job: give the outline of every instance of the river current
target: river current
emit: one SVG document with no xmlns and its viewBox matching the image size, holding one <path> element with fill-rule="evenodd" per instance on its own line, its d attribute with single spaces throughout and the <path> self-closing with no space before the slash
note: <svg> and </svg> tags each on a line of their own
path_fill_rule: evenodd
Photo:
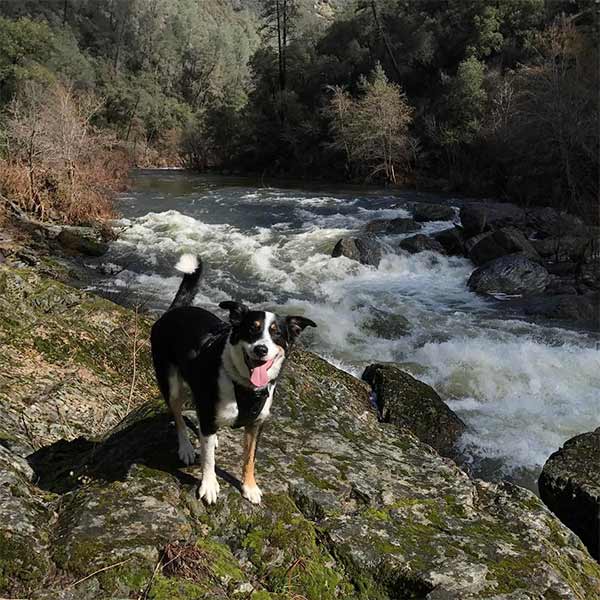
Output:
<svg viewBox="0 0 600 600">
<path fill-rule="evenodd" d="M 285 314 L 305 314 L 319 325 L 305 337 L 305 344 L 334 364 L 360 377 L 363 367 L 375 361 L 392 361 L 433 386 L 470 427 L 459 443 L 474 472 L 488 478 L 510 477 L 533 488 L 536 476 L 547 457 L 569 437 L 600 425 L 600 355 L 596 338 L 589 332 L 573 331 L 545 323 L 527 321 L 512 312 L 506 302 L 483 298 L 467 290 L 466 282 L 474 267 L 467 259 L 447 257 L 431 252 L 408 255 L 397 248 L 402 235 L 386 237 L 387 251 L 378 268 L 364 266 L 346 258 L 330 258 L 335 242 L 376 218 L 410 217 L 411 201 L 439 202 L 458 207 L 460 199 L 428 194 L 350 189 L 302 189 L 292 186 L 262 187 L 234 179 L 197 176 L 178 171 L 138 171 L 133 175 L 131 188 L 120 200 L 122 234 L 102 259 L 88 262 L 95 272 L 92 288 L 116 299 L 161 312 L 170 304 L 181 279 L 173 267 L 181 252 L 196 252 L 205 261 L 205 277 L 196 304 L 218 312 L 217 303 L 231 298 Z M 451 227 L 452 222 L 426 222 L 422 234 Z"/>
</svg>

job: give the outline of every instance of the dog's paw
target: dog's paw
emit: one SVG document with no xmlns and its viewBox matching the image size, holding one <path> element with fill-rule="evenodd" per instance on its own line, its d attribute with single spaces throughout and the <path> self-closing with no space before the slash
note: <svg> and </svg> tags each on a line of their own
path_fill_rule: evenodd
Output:
<svg viewBox="0 0 600 600">
<path fill-rule="evenodd" d="M 204 499 L 207 504 L 212 504 L 216 503 L 220 488 L 216 477 L 203 477 L 199 490 L 198 494 L 200 499 Z"/>
<path fill-rule="evenodd" d="M 188 438 L 179 442 L 178 455 L 180 459 L 184 464 L 188 466 L 194 464 L 196 460 L 196 453 L 194 447 Z"/>
<path fill-rule="evenodd" d="M 256 504 L 260 504 L 262 496 L 262 492 L 258 486 L 256 485 L 251 486 L 247 485 L 242 485 L 242 493 L 243 497 L 250 501 L 251 503 Z"/>
</svg>

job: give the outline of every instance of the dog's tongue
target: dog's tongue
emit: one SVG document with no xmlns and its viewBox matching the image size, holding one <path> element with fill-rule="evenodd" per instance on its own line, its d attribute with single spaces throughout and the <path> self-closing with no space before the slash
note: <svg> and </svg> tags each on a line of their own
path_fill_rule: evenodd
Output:
<svg viewBox="0 0 600 600">
<path fill-rule="evenodd" d="M 267 372 L 272 365 L 274 361 L 270 360 L 259 366 L 255 368 L 250 370 L 250 380 L 252 384 L 256 387 L 263 387 L 268 384 L 269 378 Z"/>
</svg>

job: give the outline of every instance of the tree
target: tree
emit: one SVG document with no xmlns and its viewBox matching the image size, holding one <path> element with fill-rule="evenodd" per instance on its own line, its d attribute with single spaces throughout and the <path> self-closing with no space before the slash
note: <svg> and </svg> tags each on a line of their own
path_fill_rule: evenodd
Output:
<svg viewBox="0 0 600 600">
<path fill-rule="evenodd" d="M 334 139 L 333 146 L 345 152 L 349 163 L 359 171 L 367 170 L 367 180 L 382 174 L 386 181 L 396 183 L 399 172 L 408 172 L 411 162 L 414 157 L 414 144 L 408 133 L 408 129 L 413 117 L 413 109 L 408 103 L 405 95 L 397 84 L 390 83 L 381 65 L 377 65 L 369 79 L 363 78 L 360 84 L 360 97 L 354 100 L 340 87 L 334 88 L 328 111 Z"/>
<path fill-rule="evenodd" d="M 294 20 L 297 16 L 298 7 L 297 0 L 263 0 L 262 11 L 262 17 L 264 21 L 264 25 L 263 29 L 271 39 L 277 38 L 277 47 L 279 75 L 279 87 L 281 92 L 286 91 L 287 79 L 287 50 L 290 39 L 294 29 Z"/>
</svg>

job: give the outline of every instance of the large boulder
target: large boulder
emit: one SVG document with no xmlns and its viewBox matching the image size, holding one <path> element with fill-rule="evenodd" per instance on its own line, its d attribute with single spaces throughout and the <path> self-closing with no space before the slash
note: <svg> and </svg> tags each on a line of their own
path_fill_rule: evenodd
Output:
<svg viewBox="0 0 600 600">
<path fill-rule="evenodd" d="M 518 253 L 523 255 L 535 261 L 539 261 L 540 257 L 528 239 L 524 236 L 522 232 L 514 227 L 506 227 L 484 235 L 477 242 L 473 244 L 469 251 L 469 256 L 476 265 L 482 265 L 489 261 L 506 255 Z"/>
<path fill-rule="evenodd" d="M 0 540 L 0 596 L 58 600 L 145 598 L 157 600 L 304 598 L 308 600 L 424 598 L 428 599 L 593 598 L 600 582 L 600 570 L 576 536 L 560 523 L 531 492 L 507 483 L 494 484 L 472 479 L 409 432 L 379 421 L 370 403 L 369 386 L 313 354 L 297 350 L 287 364 L 274 401 L 273 416 L 260 440 L 257 456 L 257 478 L 264 492 L 262 505 L 252 506 L 239 492 L 242 432 L 220 430 L 217 462 L 221 493 L 217 506 L 207 507 L 196 499 L 200 466 L 184 467 L 177 458 L 175 429 L 154 384 L 147 345 L 149 323 L 140 317 L 136 333 L 134 313 L 24 270 L 9 274 L 0 266 L 5 291 L 0 296 L 0 332 L 2 336 L 0 402 L 2 447 L 11 451 L 6 462 L 0 457 L 0 534 L 19 542 L 13 547 Z M 72 298 L 69 310 L 52 309 L 52 298 Z M 135 339 L 139 339 L 135 376 L 131 360 Z M 111 410 L 127 416 L 115 425 Z M 54 411 L 41 410 L 47 395 Z M 34 420 L 20 418 L 34 407 Z M 24 453 L 31 468 L 17 457 Z M 61 418 L 70 404 L 74 411 Z M 57 396 L 65 402 L 56 409 Z M 87 410 L 96 401 L 95 413 Z"/>
<path fill-rule="evenodd" d="M 572 236 L 585 236 L 588 230 L 580 218 L 565 212 L 562 212 L 550 207 L 536 207 L 527 209 L 525 219 L 527 227 L 536 232 L 536 237 L 540 238 Z"/>
<path fill-rule="evenodd" d="M 445 251 L 445 253 L 451 256 L 463 256 L 465 253 L 465 237 L 462 228 L 458 227 L 453 227 L 433 234 L 432 237 L 442 245 Z"/>
<path fill-rule="evenodd" d="M 421 229 L 422 225 L 411 218 L 396 218 L 394 219 L 385 219 L 373 220 L 366 224 L 365 229 L 369 234 L 400 234 L 413 232 Z"/>
<path fill-rule="evenodd" d="M 434 389 L 393 365 L 379 364 L 372 364 L 365 369 L 362 377 L 372 388 L 375 402 L 377 406 L 382 420 L 402 428 L 407 428 L 423 442 L 430 445 L 443 455 L 450 456 L 455 454 L 454 445 L 465 429 L 465 424 L 442 400 Z"/>
<path fill-rule="evenodd" d="M 469 288 L 476 292 L 493 295 L 499 294 L 512 295 L 535 295 L 543 292 L 550 281 L 550 275 L 544 267 L 524 256 L 518 255 L 510 255 L 501 257 L 489 262 L 475 270 L 471 275 L 468 281 Z"/>
<path fill-rule="evenodd" d="M 514 226 L 520 229 L 524 227 L 526 220 L 526 213 L 522 208 L 508 203 L 492 203 L 478 202 L 466 204 L 460 209 L 460 217 L 461 223 L 467 237 L 471 237 L 485 231 L 497 229 L 508 226 Z"/>
<path fill-rule="evenodd" d="M 92 228 L 80 227 L 64 227 L 60 232 L 56 239 L 65 250 L 72 253 L 78 253 L 93 257 L 101 256 L 107 252 L 109 247 L 107 243 L 103 240 L 101 234 Z"/>
<path fill-rule="evenodd" d="M 414 220 L 418 222 L 437 221 L 451 221 L 454 217 L 454 208 L 445 205 L 421 203 L 416 205 L 413 214 Z"/>
<path fill-rule="evenodd" d="M 332 258 L 343 256 L 359 262 L 366 265 L 378 266 L 382 257 L 382 248 L 380 243 L 371 237 L 347 237 L 339 240 L 336 244 L 332 252 Z"/>
<path fill-rule="evenodd" d="M 430 251 L 445 254 L 444 246 L 436 239 L 426 235 L 420 234 L 416 234 L 416 235 L 406 238 L 400 242 L 399 247 L 404 250 L 412 254 L 413 254 L 425 251 Z"/>
<path fill-rule="evenodd" d="M 531 244 L 539 255 L 546 259 L 557 263 L 578 261 L 583 258 L 586 249 L 590 243 L 590 239 L 585 237 L 578 237 L 570 235 L 561 237 L 548 237 L 544 239 L 532 240 Z"/>
<path fill-rule="evenodd" d="M 567 441 L 561 449 L 552 454 L 545 464 L 539 479 L 540 496 L 547 505 L 566 525 L 580 537 L 594 557 L 600 561 L 600 427 L 593 432 L 581 434 Z"/>
</svg>

